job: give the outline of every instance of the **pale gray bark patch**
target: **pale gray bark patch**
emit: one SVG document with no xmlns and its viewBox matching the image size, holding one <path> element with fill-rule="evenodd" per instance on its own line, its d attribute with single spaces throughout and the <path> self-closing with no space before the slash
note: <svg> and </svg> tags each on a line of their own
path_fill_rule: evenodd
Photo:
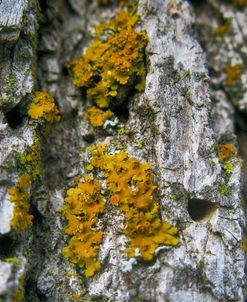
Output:
<svg viewBox="0 0 247 302">
<path fill-rule="evenodd" d="M 1 16 L 0 21 L 0 40 L 1 42 L 6 41 L 10 41 L 17 40 L 20 34 L 22 23 L 23 13 L 27 5 L 27 0 L 16 0 L 12 1 L 6 0 L 1 0 L 0 3 L 0 12 Z"/>
</svg>

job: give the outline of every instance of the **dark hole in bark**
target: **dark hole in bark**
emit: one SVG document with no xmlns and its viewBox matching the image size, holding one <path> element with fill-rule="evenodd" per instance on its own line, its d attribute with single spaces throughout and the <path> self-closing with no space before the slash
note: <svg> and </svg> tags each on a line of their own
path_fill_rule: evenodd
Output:
<svg viewBox="0 0 247 302">
<path fill-rule="evenodd" d="M 37 226 L 37 225 L 41 225 L 43 220 L 43 217 L 41 213 L 40 213 L 35 205 L 31 204 L 31 213 L 34 217 L 33 222 L 33 224 Z"/>
<path fill-rule="evenodd" d="M 46 10 L 47 4 L 47 0 L 39 0 L 39 4 L 42 12 L 44 12 L 45 8 Z"/>
<path fill-rule="evenodd" d="M 235 116 L 234 121 L 235 119 L 235 125 L 237 133 L 241 133 L 239 132 L 243 131 L 247 132 L 247 125 L 246 112 L 242 112 L 235 108 Z"/>
<path fill-rule="evenodd" d="M 120 105 L 111 105 L 110 108 L 113 112 L 115 116 L 116 116 L 122 121 L 127 121 L 129 117 L 129 103 L 128 105 L 129 101 L 127 100 L 125 101 Z"/>
<path fill-rule="evenodd" d="M 189 2 L 195 6 L 198 6 L 208 1 L 202 0 L 189 0 Z"/>
<path fill-rule="evenodd" d="M 0 256 L 7 257 L 11 257 L 13 249 L 14 244 L 13 239 L 12 239 L 8 236 L 4 235 L 6 236 L 1 237 L 0 240 Z"/>
<path fill-rule="evenodd" d="M 88 143 L 93 143 L 95 141 L 95 137 L 94 134 L 88 134 L 83 136 L 83 140 Z"/>
<path fill-rule="evenodd" d="M 210 202 L 211 201 L 200 199 L 190 199 L 188 202 L 188 212 L 190 216 L 192 219 L 193 220 L 197 222 L 205 222 L 209 220 L 214 215 L 218 208 L 218 204 Z"/>
<path fill-rule="evenodd" d="M 15 129 L 21 126 L 23 122 L 24 116 L 22 112 L 20 103 L 17 105 L 5 114 L 5 117 L 9 126 L 13 129 Z"/>
<path fill-rule="evenodd" d="M 32 271 L 33 274 L 32 275 L 27 277 L 25 288 L 26 296 L 25 302 L 41 302 L 48 301 L 48 299 L 45 294 L 41 293 L 39 289 L 37 287 L 37 282 L 34 278 L 35 271 Z"/>
<path fill-rule="evenodd" d="M 69 71 L 68 67 L 64 65 L 62 68 L 62 71 L 63 75 L 68 76 L 69 75 Z"/>
</svg>

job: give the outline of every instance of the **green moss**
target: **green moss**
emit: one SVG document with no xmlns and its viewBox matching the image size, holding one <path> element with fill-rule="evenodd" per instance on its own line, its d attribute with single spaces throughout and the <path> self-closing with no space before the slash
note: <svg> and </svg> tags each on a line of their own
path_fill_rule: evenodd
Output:
<svg viewBox="0 0 247 302">
<path fill-rule="evenodd" d="M 232 162 L 227 162 L 223 164 L 223 168 L 224 170 L 227 174 L 229 177 L 232 173 L 232 172 L 234 169 Z"/>
<path fill-rule="evenodd" d="M 118 130 L 118 134 L 121 135 L 125 133 L 125 128 L 121 127 L 123 128 L 119 128 Z"/>
<path fill-rule="evenodd" d="M 228 194 L 229 190 L 227 186 L 228 185 L 222 184 L 219 186 L 220 193 L 223 197 L 224 196 Z"/>
<path fill-rule="evenodd" d="M 26 14 L 25 13 L 22 19 L 22 23 L 25 27 L 29 24 L 29 20 Z"/>
<path fill-rule="evenodd" d="M 11 69 L 11 71 L 8 76 L 7 81 L 6 89 L 6 93 L 12 93 L 14 88 L 14 86 L 16 82 L 16 77 L 13 71 Z"/>
<path fill-rule="evenodd" d="M 137 146 L 137 147 L 141 149 L 142 147 L 143 149 L 143 143 L 140 139 L 139 142 L 138 140 L 136 144 Z"/>
<path fill-rule="evenodd" d="M 175 194 L 173 194 L 172 193 L 171 198 L 173 201 L 178 201 L 179 200 L 179 196 Z"/>
<path fill-rule="evenodd" d="M 174 84 L 178 83 L 181 79 L 180 75 L 177 75 L 174 80 L 173 83 Z"/>
<path fill-rule="evenodd" d="M 193 75 L 196 81 L 198 82 L 206 78 L 208 76 L 203 72 L 194 72 Z"/>
<path fill-rule="evenodd" d="M 40 138 L 36 137 L 32 146 L 25 152 L 20 152 L 19 155 L 18 162 L 18 166 L 22 174 L 23 173 L 27 173 L 31 175 L 33 180 L 34 180 L 40 175 L 41 171 L 41 153 Z"/>
<path fill-rule="evenodd" d="M 7 97 L 7 93 L 5 96 L 1 97 L 0 101 L 0 105 L 3 106 L 5 106 L 11 103 L 11 99 L 8 95 Z"/>
<path fill-rule="evenodd" d="M 20 264 L 20 260 L 18 258 L 14 257 L 12 258 L 6 258 L 3 260 L 7 263 L 11 263 L 16 267 L 14 268 L 19 268 L 21 263 Z"/>
<path fill-rule="evenodd" d="M 174 61 L 175 61 L 173 56 L 169 56 L 169 57 L 164 58 L 164 60 L 158 63 L 157 62 L 157 67 L 163 70 L 163 75 L 161 78 L 162 85 L 171 85 L 175 84 L 180 81 L 181 77 L 177 70 L 175 69 L 174 65 Z"/>
</svg>

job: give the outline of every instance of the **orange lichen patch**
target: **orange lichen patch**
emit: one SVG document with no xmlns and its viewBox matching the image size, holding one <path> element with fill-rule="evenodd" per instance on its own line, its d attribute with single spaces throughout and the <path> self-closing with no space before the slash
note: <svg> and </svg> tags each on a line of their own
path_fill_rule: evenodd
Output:
<svg viewBox="0 0 247 302">
<path fill-rule="evenodd" d="M 99 3 L 104 5 L 108 5 L 109 4 L 109 0 L 98 0 Z"/>
<path fill-rule="evenodd" d="M 219 144 L 217 147 L 217 149 L 218 157 L 221 163 L 223 163 L 229 159 L 231 157 L 236 155 L 236 152 L 234 147 L 233 144 Z"/>
<path fill-rule="evenodd" d="M 130 239 L 130 247 L 125 252 L 132 258 L 135 254 L 136 249 L 140 250 L 141 255 L 144 260 L 152 260 L 156 249 L 161 245 L 169 245 L 176 246 L 180 242 L 176 236 L 178 229 L 172 226 L 167 222 L 162 222 L 159 216 L 159 207 L 157 201 L 153 198 L 153 194 L 156 187 L 153 183 L 153 175 L 150 170 L 150 163 L 141 163 L 134 158 L 129 157 L 127 153 L 123 151 L 113 155 L 106 152 L 106 145 L 99 145 L 98 147 L 94 146 L 90 147 L 91 157 L 90 167 L 98 168 L 103 171 L 106 178 L 107 187 L 112 194 L 111 201 L 112 205 L 118 205 L 120 210 L 124 213 L 126 221 L 125 234 Z"/>
<path fill-rule="evenodd" d="M 82 176 L 78 175 L 74 178 L 74 182 L 77 186 L 79 184 L 81 177 Z"/>
<path fill-rule="evenodd" d="M 75 300 L 77 300 L 81 297 L 76 293 L 72 293 L 72 298 Z"/>
<path fill-rule="evenodd" d="M 224 24 L 222 24 L 214 30 L 214 34 L 219 35 L 223 35 L 227 32 L 228 32 L 229 29 L 231 24 L 231 20 L 230 18 L 226 18 L 223 23 Z"/>
<path fill-rule="evenodd" d="M 247 253 L 247 241 L 245 237 L 242 241 L 242 247 L 245 253 Z"/>
<path fill-rule="evenodd" d="M 110 4 L 110 0 L 98 0 L 99 4 L 105 5 L 109 5 Z M 119 0 L 117 1 L 121 4 L 124 4 L 128 1 L 126 0 Z M 116 0 L 113 1 L 115 2 Z"/>
<path fill-rule="evenodd" d="M 67 272 L 66 276 L 69 278 L 71 278 L 73 276 L 72 272 Z"/>
<path fill-rule="evenodd" d="M 134 87 L 138 90 L 143 90 L 145 86 L 145 78 L 146 74 L 144 60 L 144 49 L 148 40 L 146 32 L 136 32 L 134 26 L 139 18 L 137 14 L 129 14 L 126 10 L 121 10 L 116 17 L 111 19 L 108 23 L 102 24 L 96 27 L 96 38 L 81 57 L 81 60 L 72 62 L 70 65 L 73 73 L 73 82 L 75 86 L 85 88 L 88 96 L 91 99 L 101 108 L 108 107 L 111 100 L 117 96 L 119 88 L 124 85 L 130 84 L 134 79 L 138 79 L 139 83 Z"/>
<path fill-rule="evenodd" d="M 236 6 L 243 7 L 247 5 L 247 0 L 234 0 L 234 3 Z"/>
<path fill-rule="evenodd" d="M 14 214 L 12 219 L 9 225 L 15 229 L 17 233 L 20 233 L 25 231 L 32 226 L 33 215 L 30 215 L 30 206 L 29 202 L 30 198 L 29 190 L 30 186 L 30 175 L 26 174 L 22 174 L 24 175 L 21 175 L 16 186 L 15 187 L 11 187 L 8 192 L 10 197 L 10 202 L 14 203 Z"/>
<path fill-rule="evenodd" d="M 229 65 L 225 66 L 226 78 L 226 85 L 230 87 L 237 81 L 239 81 L 241 76 L 242 65 L 240 64 L 236 64 L 231 66 Z"/>
<path fill-rule="evenodd" d="M 246 233 L 243 237 L 242 242 L 242 247 L 245 253 L 247 253 L 247 238 Z"/>
<path fill-rule="evenodd" d="M 118 205 L 119 199 L 120 198 L 116 195 L 112 195 L 110 201 L 112 205 Z"/>
<path fill-rule="evenodd" d="M 68 221 L 68 225 L 64 229 L 66 233 L 72 236 L 69 241 L 69 246 L 64 247 L 63 251 L 63 255 L 70 261 L 77 264 L 85 270 L 85 275 L 89 277 L 93 276 L 95 272 L 100 268 L 100 263 L 97 259 L 99 247 L 103 237 L 103 232 L 94 230 L 93 228 L 98 220 L 98 216 L 105 210 L 105 201 L 100 192 L 99 182 L 96 180 L 91 180 L 89 176 L 85 176 L 85 182 L 80 182 L 76 188 L 70 188 L 67 192 L 67 196 L 65 199 L 65 205 L 62 211 L 65 217 Z"/>
<path fill-rule="evenodd" d="M 109 110 L 105 111 L 102 110 L 98 108 L 93 106 L 93 107 L 88 108 L 85 113 L 85 116 L 89 121 L 93 127 L 102 127 L 107 119 L 111 118 L 113 115 L 112 111 Z"/>
<path fill-rule="evenodd" d="M 33 119 L 38 119 L 42 118 L 46 120 L 47 122 L 52 123 L 60 120 L 61 118 L 59 111 L 56 105 L 55 104 L 54 98 L 53 98 L 46 92 L 37 92 L 36 95 L 31 104 L 28 111 L 28 115 Z"/>
</svg>

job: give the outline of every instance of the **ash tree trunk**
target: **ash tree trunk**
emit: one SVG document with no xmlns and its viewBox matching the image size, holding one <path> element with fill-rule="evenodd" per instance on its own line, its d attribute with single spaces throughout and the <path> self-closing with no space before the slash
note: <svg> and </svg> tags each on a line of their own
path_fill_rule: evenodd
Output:
<svg viewBox="0 0 247 302">
<path fill-rule="evenodd" d="M 32 0 L 1 0 L 0 8 L 0 301 L 41 301 L 179 301 L 183 302 L 246 301 L 245 253 L 246 249 L 245 228 L 246 191 L 245 186 L 246 154 L 247 70 L 245 64 L 247 53 L 247 4 L 245 0 L 187 1 L 181 0 L 98 1 L 60 0 L 36 1 Z M 118 34 L 109 24 L 110 20 L 117 20 L 120 11 L 128 12 L 129 16 L 139 16 L 139 20 L 133 21 L 133 35 L 141 33 L 147 38 L 145 47 L 140 47 L 137 52 L 138 60 L 134 73 L 115 87 L 110 87 L 110 105 L 102 112 L 111 111 L 100 126 L 93 125 L 98 117 L 86 118 L 85 112 L 92 107 L 102 110 L 100 101 L 93 104 L 95 95 L 90 96 L 90 90 L 104 82 L 101 72 L 108 68 L 103 58 L 112 50 L 111 56 L 117 55 L 118 49 L 106 50 L 99 56 L 100 68 L 93 56 Z M 80 260 L 71 239 L 75 233 L 66 232 L 69 188 L 79 188 L 78 182 L 85 183 L 86 174 L 91 174 L 91 181 L 99 181 L 100 188 L 89 194 L 85 184 L 79 193 L 84 199 L 90 196 L 92 204 L 105 203 L 88 228 L 94 234 L 100 234 L 101 239 L 92 243 L 89 250 L 90 235 L 78 248 L 79 255 L 90 250 L 94 255 L 87 261 L 81 256 Z M 121 164 L 116 154 L 126 154 L 114 185 L 124 183 L 125 171 L 129 171 L 131 159 L 148 180 L 144 186 L 156 186 L 148 200 L 156 208 L 151 225 L 142 232 L 138 230 L 139 221 L 130 231 L 133 215 L 128 222 L 129 215 L 148 214 L 150 210 L 135 207 L 126 196 L 129 189 L 134 200 L 142 183 L 133 171 L 132 181 L 117 191 L 109 188 L 109 178 Z M 94 41 L 99 41 L 87 62 L 98 73 L 90 78 L 90 83 L 81 88 L 76 87 L 71 62 L 83 60 Z M 108 149 L 101 157 L 102 168 L 88 167 L 93 156 L 87 149 L 93 145 L 97 148 L 104 143 Z M 170 239 L 161 239 L 167 231 L 156 226 L 157 233 L 148 238 L 148 232 L 154 232 L 154 221 L 167 222 L 176 229 Z M 83 231 L 88 220 L 78 214 L 73 217 L 81 223 L 80 234 L 91 234 Z M 141 82 L 140 75 L 145 68 L 145 87 L 139 91 L 133 87 Z M 94 26 L 101 23 L 107 25 L 98 39 Z M 149 238 L 154 250 L 141 246 Z M 84 65 L 78 71 L 83 77 L 88 71 Z M 127 256 L 125 249 L 131 246 L 135 252 Z M 89 218 L 86 205 L 82 205 L 81 210 Z M 64 249 L 67 245 L 72 256 L 67 256 Z M 150 168 L 143 168 L 142 163 L 151 163 Z M 150 259 L 145 259 L 144 252 L 150 255 Z M 127 203 L 127 210 L 121 203 Z M 113 71 L 107 70 L 108 77 Z"/>
</svg>

